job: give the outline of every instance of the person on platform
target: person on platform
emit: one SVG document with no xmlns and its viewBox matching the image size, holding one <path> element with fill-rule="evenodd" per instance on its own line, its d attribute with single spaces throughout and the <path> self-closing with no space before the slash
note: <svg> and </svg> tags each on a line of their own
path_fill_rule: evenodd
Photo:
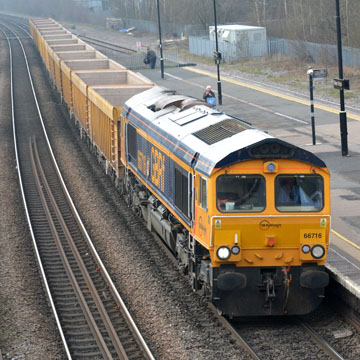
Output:
<svg viewBox="0 0 360 360">
<path fill-rule="evenodd" d="M 149 64 L 151 69 L 155 69 L 157 56 L 156 57 L 156 52 L 150 48 L 148 48 L 147 54 L 146 56 L 149 60 L 150 61 Z"/>
<path fill-rule="evenodd" d="M 207 98 L 214 97 L 215 97 L 215 95 L 213 91 L 212 90 L 210 85 L 208 85 L 205 90 L 204 95 L 203 93 L 203 98 L 206 102 L 207 100 Z"/>
</svg>

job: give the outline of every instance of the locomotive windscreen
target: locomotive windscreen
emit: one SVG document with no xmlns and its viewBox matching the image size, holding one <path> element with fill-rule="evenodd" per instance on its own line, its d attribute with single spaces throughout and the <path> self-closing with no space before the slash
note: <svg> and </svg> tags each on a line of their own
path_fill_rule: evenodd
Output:
<svg viewBox="0 0 360 360">
<path fill-rule="evenodd" d="M 308 212 L 319 211 L 323 208 L 324 190 L 323 178 L 318 175 L 278 175 L 275 181 L 275 205 L 278 210 L 284 212 Z"/>
<path fill-rule="evenodd" d="M 265 177 L 258 175 L 222 175 L 217 178 L 216 186 L 217 196 L 217 206 L 220 212 L 235 212 L 239 211 L 246 212 L 260 212 L 264 210 L 266 205 L 265 182 Z"/>
</svg>

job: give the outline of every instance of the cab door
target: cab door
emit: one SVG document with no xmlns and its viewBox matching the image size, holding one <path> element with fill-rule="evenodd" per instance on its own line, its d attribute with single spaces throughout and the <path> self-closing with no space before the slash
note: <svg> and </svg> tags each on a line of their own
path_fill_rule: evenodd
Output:
<svg viewBox="0 0 360 360">
<path fill-rule="evenodd" d="M 205 246 L 208 244 L 210 235 L 210 230 L 208 208 L 208 178 L 201 175 L 195 175 L 196 183 L 194 187 L 195 189 L 196 198 L 194 202 L 194 227 L 193 227 L 195 238 Z"/>
</svg>

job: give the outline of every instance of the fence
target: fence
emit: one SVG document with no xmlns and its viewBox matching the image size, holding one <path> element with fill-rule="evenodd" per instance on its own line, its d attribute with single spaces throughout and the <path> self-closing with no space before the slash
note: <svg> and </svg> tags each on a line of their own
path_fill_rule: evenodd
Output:
<svg viewBox="0 0 360 360">
<path fill-rule="evenodd" d="M 281 55 L 288 56 L 295 59 L 299 59 L 307 61 L 311 63 L 320 63 L 332 65 L 337 64 L 337 46 L 300 41 L 296 41 L 276 38 L 268 38 L 267 41 L 254 42 L 254 43 L 243 42 L 237 45 L 229 43 L 219 42 L 219 50 L 222 54 L 223 59 L 227 62 L 240 60 L 242 58 L 249 58 L 270 55 L 268 56 Z M 203 37 L 189 36 L 189 52 L 200 56 L 213 57 L 213 53 L 216 47 L 215 42 Z M 360 49 L 343 47 L 343 62 L 344 66 L 355 67 L 360 66 Z"/>
<path fill-rule="evenodd" d="M 337 65 L 337 46 L 335 45 L 320 44 L 316 43 L 273 38 L 268 38 L 268 49 L 269 55 L 285 55 L 293 58 L 305 60 L 316 63 L 322 63 L 332 65 Z M 360 49 L 343 46 L 342 49 L 344 66 L 355 67 L 360 66 Z"/>
<path fill-rule="evenodd" d="M 218 44 L 219 52 L 221 52 L 223 60 L 226 62 L 239 60 L 241 58 L 246 58 L 255 57 L 266 56 L 268 52 L 268 46 L 266 40 L 264 41 L 259 41 L 251 43 L 243 41 L 239 44 L 235 45 L 231 43 L 223 42 L 219 41 Z M 215 42 L 211 40 L 200 37 L 189 36 L 189 49 L 190 53 L 195 54 L 200 56 L 213 57 L 213 53 L 216 47 Z"/>
</svg>

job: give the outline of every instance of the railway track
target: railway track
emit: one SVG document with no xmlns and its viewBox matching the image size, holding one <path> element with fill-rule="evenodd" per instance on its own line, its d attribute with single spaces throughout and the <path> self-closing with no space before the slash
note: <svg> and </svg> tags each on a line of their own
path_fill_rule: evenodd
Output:
<svg viewBox="0 0 360 360">
<path fill-rule="evenodd" d="M 13 128 L 17 166 L 23 199 L 35 251 L 49 300 L 56 319 L 65 350 L 68 358 L 105 359 L 153 359 L 152 355 L 126 308 L 91 242 L 69 195 L 53 155 L 37 100 L 25 51 L 19 36 L 7 26 L 0 24 L 0 31 L 6 37 L 9 47 L 11 70 L 11 95 Z M 17 33 L 20 28 L 15 24 Z"/>
<path fill-rule="evenodd" d="M 88 43 L 97 46 L 110 50 L 121 53 L 126 54 L 131 54 L 136 52 L 135 50 L 125 47 L 107 42 L 97 39 L 83 35 L 78 35 L 78 37 L 84 40 Z"/>
<path fill-rule="evenodd" d="M 319 345 L 321 349 L 333 359 L 343 360 L 344 359 L 327 341 L 320 335 L 308 324 L 304 322 L 298 318 L 295 318 L 295 322 L 310 335 L 313 340 Z"/>
<path fill-rule="evenodd" d="M 341 360 L 345 359 L 311 326 L 299 317 L 291 317 L 289 318 L 281 318 L 245 319 L 227 322 L 224 326 L 228 327 L 234 333 L 234 337 L 239 336 L 256 355 L 255 359 L 260 359 L 273 358 L 287 356 L 292 359 L 298 359 L 303 358 L 310 359 L 317 355 L 316 358 L 333 359 Z M 257 338 L 268 339 L 266 343 L 257 341 Z"/>
<path fill-rule="evenodd" d="M 262 318 L 233 320 L 229 320 L 221 315 L 217 310 L 213 304 L 209 303 L 208 306 L 221 324 L 225 328 L 229 331 L 233 340 L 239 344 L 250 357 L 255 360 L 266 359 L 273 359 L 277 357 L 276 352 L 282 359 L 281 355 L 293 359 L 300 359 L 304 358 L 309 359 L 313 358 L 314 354 L 320 353 L 319 358 L 342 360 L 347 358 L 340 355 L 312 326 L 305 322 L 300 317 L 280 318 Z M 156 241 L 165 251 L 169 259 L 175 264 L 178 264 L 172 253 L 159 237 L 155 236 Z M 296 343 L 302 341 L 307 345 L 298 347 Z M 264 339 L 268 339 L 268 343 L 264 343 Z M 313 347 L 317 347 L 317 350 Z"/>
</svg>

